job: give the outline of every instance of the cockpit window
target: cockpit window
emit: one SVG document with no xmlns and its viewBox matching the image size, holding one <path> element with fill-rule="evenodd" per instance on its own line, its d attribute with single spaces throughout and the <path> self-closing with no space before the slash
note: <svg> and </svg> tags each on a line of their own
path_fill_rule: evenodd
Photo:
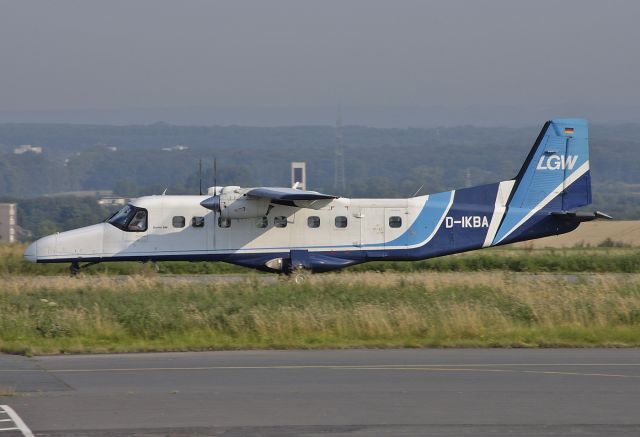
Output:
<svg viewBox="0 0 640 437">
<path fill-rule="evenodd" d="M 147 230 L 147 221 L 148 217 L 146 209 L 136 207 L 130 204 L 125 206 L 108 219 L 107 222 L 124 231 L 137 232 L 142 232 Z"/>
<path fill-rule="evenodd" d="M 130 213 L 132 212 L 132 205 L 126 205 L 110 217 L 107 222 L 121 229 L 124 229 L 130 217 Z"/>
</svg>

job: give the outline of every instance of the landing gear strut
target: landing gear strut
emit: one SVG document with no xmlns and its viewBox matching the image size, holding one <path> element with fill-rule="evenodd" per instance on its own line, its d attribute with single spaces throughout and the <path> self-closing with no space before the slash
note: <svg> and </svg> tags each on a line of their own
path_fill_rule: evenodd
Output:
<svg viewBox="0 0 640 437">
<path fill-rule="evenodd" d="M 82 270 L 93 265 L 98 264 L 98 262 L 90 262 L 81 266 L 78 262 L 72 262 L 70 266 L 69 271 L 71 277 L 76 277 L 80 274 Z"/>
<path fill-rule="evenodd" d="M 79 263 L 75 262 L 74 262 L 70 264 L 69 272 L 71 277 L 77 277 L 80 272 L 81 269 Z"/>
</svg>

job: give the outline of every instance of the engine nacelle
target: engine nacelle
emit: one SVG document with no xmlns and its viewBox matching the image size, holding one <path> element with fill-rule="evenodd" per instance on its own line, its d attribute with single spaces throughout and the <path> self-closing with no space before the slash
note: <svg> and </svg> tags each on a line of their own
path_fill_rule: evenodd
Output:
<svg viewBox="0 0 640 437">
<path fill-rule="evenodd" d="M 216 187 L 209 188 L 209 193 L 214 195 L 201 202 L 202 206 L 219 214 L 222 219 L 249 219 L 262 217 L 266 215 L 269 209 L 270 199 L 253 197 L 246 196 L 247 189 L 243 189 L 235 186 L 227 186 L 222 188 Z"/>
</svg>

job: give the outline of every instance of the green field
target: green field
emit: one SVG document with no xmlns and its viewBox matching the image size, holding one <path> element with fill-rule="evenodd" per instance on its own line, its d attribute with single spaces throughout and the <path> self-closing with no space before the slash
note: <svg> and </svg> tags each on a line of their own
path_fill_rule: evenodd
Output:
<svg viewBox="0 0 640 437">
<path fill-rule="evenodd" d="M 151 264 L 131 263 L 102 264 L 89 269 L 78 278 L 68 278 L 66 265 L 36 265 L 22 260 L 23 245 L 0 246 L 0 352 L 31 354 L 272 348 L 423 347 L 640 347 L 640 249 L 629 247 L 582 247 L 566 249 L 497 248 L 416 262 L 378 262 L 359 265 L 335 274 L 314 275 L 304 286 L 223 263 L 161 262 L 159 274 Z M 231 278 L 220 273 L 235 273 Z"/>
<path fill-rule="evenodd" d="M 366 272 L 316 276 L 301 287 L 290 282 L 266 281 L 264 276 L 251 276 L 240 282 L 168 282 L 162 277 L 131 276 L 127 278 L 96 276 L 77 279 L 63 278 L 5 277 L 0 288 L 0 351 L 25 354 L 271 348 L 425 347 L 539 347 L 640 346 L 640 274 L 568 275 L 496 273 L 378 273 Z"/>
</svg>

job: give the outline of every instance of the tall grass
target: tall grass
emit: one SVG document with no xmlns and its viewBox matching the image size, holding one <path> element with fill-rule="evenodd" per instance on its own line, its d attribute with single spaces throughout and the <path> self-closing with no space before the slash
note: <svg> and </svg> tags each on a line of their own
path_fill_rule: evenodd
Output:
<svg viewBox="0 0 640 437">
<path fill-rule="evenodd" d="M 369 272 L 318 276 L 302 287 L 287 282 L 269 284 L 254 277 L 242 282 L 217 282 L 203 285 L 187 282 L 169 284 L 156 278 L 141 276 L 124 279 L 102 276 L 78 279 L 52 278 L 45 283 L 25 277 L 5 277 L 0 286 L 0 351 L 33 354 L 68 352 L 85 352 L 262 348 L 393 347 L 448 347 L 452 346 L 513 347 L 576 346 L 640 346 L 640 275 L 606 275 L 590 276 L 571 282 L 554 278 L 495 273 L 469 273 L 401 274 Z"/>
</svg>

